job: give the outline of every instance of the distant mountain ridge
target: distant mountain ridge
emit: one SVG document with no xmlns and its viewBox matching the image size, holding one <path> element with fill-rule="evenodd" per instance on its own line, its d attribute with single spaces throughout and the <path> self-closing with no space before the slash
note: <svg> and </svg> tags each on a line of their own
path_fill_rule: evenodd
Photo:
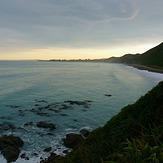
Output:
<svg viewBox="0 0 163 163">
<path fill-rule="evenodd" d="M 133 64 L 146 65 L 144 66 L 158 67 L 163 68 L 163 43 L 162 43 L 157 46 L 149 50 L 144 53 L 140 54 L 127 54 L 121 57 L 112 57 L 107 59 L 103 59 L 103 61 L 107 62 L 118 63 Z"/>
</svg>

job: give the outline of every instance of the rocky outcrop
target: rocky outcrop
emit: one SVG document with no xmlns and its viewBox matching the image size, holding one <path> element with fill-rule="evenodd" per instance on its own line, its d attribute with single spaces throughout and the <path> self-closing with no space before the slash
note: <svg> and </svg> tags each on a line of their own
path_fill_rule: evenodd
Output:
<svg viewBox="0 0 163 163">
<path fill-rule="evenodd" d="M 43 150 L 45 152 L 50 152 L 52 149 L 52 147 L 48 147 Z"/>
<path fill-rule="evenodd" d="M 22 139 L 16 136 L 11 135 L 7 136 L 6 135 L 0 138 L 0 150 L 3 155 L 6 159 L 8 163 L 16 161 L 19 156 L 20 152 L 20 149 L 19 148 L 23 146 L 24 143 Z"/>
<path fill-rule="evenodd" d="M 66 138 L 63 139 L 63 142 L 66 147 L 74 149 L 75 148 L 81 143 L 84 138 L 81 136 L 83 135 L 72 133 L 69 134 L 68 135 L 67 133 Z"/>
</svg>

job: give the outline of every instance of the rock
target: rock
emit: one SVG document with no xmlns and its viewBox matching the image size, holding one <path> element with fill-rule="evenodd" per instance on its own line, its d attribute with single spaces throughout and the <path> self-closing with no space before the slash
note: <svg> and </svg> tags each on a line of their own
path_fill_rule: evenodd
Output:
<svg viewBox="0 0 163 163">
<path fill-rule="evenodd" d="M 20 157 L 26 160 L 29 160 L 29 158 L 26 153 L 22 153 Z"/>
<path fill-rule="evenodd" d="M 2 123 L 4 124 L 0 124 L 0 130 L 4 131 L 3 130 L 5 131 L 17 129 L 16 128 L 13 124 L 9 123 Z"/>
<path fill-rule="evenodd" d="M 105 96 L 109 97 L 113 96 L 110 94 L 105 94 Z"/>
<path fill-rule="evenodd" d="M 64 104 L 63 103 L 62 107 L 58 108 L 61 110 L 65 110 L 72 109 L 72 107 Z"/>
<path fill-rule="evenodd" d="M 55 124 L 42 121 L 41 122 L 37 122 L 36 126 L 40 128 L 47 128 L 52 129 L 56 129 L 56 125 Z"/>
<path fill-rule="evenodd" d="M 22 139 L 16 136 L 11 135 L 7 136 L 6 135 L 0 138 L 0 144 L 1 142 L 0 147 L 3 145 L 8 145 L 18 148 L 22 146 L 23 146 L 24 143 Z"/>
<path fill-rule="evenodd" d="M 6 105 L 7 107 L 14 108 L 19 108 L 19 106 L 15 105 Z"/>
<path fill-rule="evenodd" d="M 19 156 L 20 150 L 17 148 L 15 148 L 9 145 L 10 146 L 6 146 L 1 152 L 6 159 L 8 163 L 16 161 Z"/>
<path fill-rule="evenodd" d="M 72 148 L 72 149 L 76 147 L 81 143 L 84 138 L 81 136 L 83 135 L 72 133 L 69 134 L 68 135 L 67 133 L 66 138 L 63 139 L 63 142 L 66 147 L 71 148 Z"/>
<path fill-rule="evenodd" d="M 28 122 L 23 125 L 25 126 L 33 126 L 33 122 L 31 121 L 32 122 Z"/>
<path fill-rule="evenodd" d="M 87 137 L 90 133 L 91 132 L 84 128 L 79 131 L 79 132 L 82 136 Z"/>
<path fill-rule="evenodd" d="M 34 114 L 41 116 L 49 117 L 48 113 L 41 112 L 37 112 Z"/>
<path fill-rule="evenodd" d="M 19 148 L 22 146 L 23 146 L 24 143 L 22 139 L 16 136 L 11 135 L 7 136 L 6 135 L 0 138 L 0 150 L 3 155 L 6 159 L 8 163 L 15 161 L 16 161 L 19 156 L 20 150 Z"/>
<path fill-rule="evenodd" d="M 84 105 L 88 102 L 84 101 L 75 101 L 67 100 L 69 101 L 65 101 L 65 103 L 69 103 L 71 105 L 75 105 L 73 104 L 78 105 Z"/>
<path fill-rule="evenodd" d="M 51 133 L 47 133 L 47 135 L 53 136 L 55 134 Z"/>
<path fill-rule="evenodd" d="M 59 114 L 62 116 L 69 116 L 67 114 L 61 113 L 63 114 Z"/>
<path fill-rule="evenodd" d="M 52 149 L 52 147 L 48 147 L 43 150 L 45 152 L 50 152 Z"/>
<path fill-rule="evenodd" d="M 33 156 L 38 157 L 40 155 L 37 153 L 33 153 Z"/>
</svg>

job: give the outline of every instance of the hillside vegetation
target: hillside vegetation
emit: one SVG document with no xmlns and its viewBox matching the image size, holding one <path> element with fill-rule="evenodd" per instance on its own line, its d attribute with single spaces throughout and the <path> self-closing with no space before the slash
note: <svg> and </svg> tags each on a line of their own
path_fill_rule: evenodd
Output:
<svg viewBox="0 0 163 163">
<path fill-rule="evenodd" d="M 149 50 L 142 54 L 137 54 L 135 55 L 131 54 L 127 54 L 121 57 L 113 57 L 106 59 L 105 60 L 105 61 L 110 62 L 119 63 L 134 64 L 138 64 L 143 65 L 150 66 L 158 68 L 163 68 L 163 43 L 162 43 L 157 46 Z"/>
<path fill-rule="evenodd" d="M 163 100 L 163 82 L 160 82 L 157 86 L 150 91 L 144 96 L 142 96 L 136 103 L 127 106 L 122 109 L 118 114 L 113 117 L 102 127 L 95 130 L 74 150 L 63 159 L 56 162 L 62 162 L 69 163 L 67 162 L 76 163 L 105 163 L 140 163 L 150 163 L 159 163 L 163 162 Z"/>
</svg>

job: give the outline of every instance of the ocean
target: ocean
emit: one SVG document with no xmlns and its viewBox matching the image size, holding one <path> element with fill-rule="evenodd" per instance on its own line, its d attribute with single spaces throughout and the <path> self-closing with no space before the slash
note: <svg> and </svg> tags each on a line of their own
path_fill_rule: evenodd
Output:
<svg viewBox="0 0 163 163">
<path fill-rule="evenodd" d="M 24 141 L 24 145 L 21 150 L 21 154 L 24 153 L 29 157 L 29 161 L 20 157 L 15 163 L 35 163 L 40 162 L 40 157 L 45 158 L 51 154 L 43 151 L 47 147 L 52 147 L 52 152 L 62 155 L 67 148 L 63 146 L 62 138 L 66 137 L 66 134 L 71 132 L 78 133 L 83 128 L 91 130 L 104 125 L 109 119 L 119 112 L 122 107 L 133 103 L 143 95 L 153 88 L 158 82 L 163 80 L 163 74 L 155 73 L 137 69 L 126 65 L 118 64 L 91 62 L 52 62 L 30 61 L 0 61 L 0 136 L 12 134 L 21 137 Z M 37 127 L 37 123 L 43 121 L 56 124 L 56 129 L 52 130 Z M 1 154 L 0 157 L 0 163 L 6 163 L 6 161 Z"/>
</svg>

